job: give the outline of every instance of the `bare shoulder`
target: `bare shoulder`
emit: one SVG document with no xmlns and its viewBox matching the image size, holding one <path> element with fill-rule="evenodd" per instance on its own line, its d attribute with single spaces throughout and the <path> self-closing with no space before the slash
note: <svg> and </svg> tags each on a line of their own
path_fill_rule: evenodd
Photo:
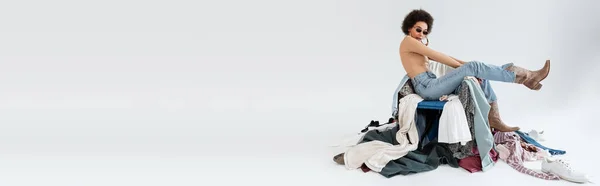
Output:
<svg viewBox="0 0 600 186">
<path fill-rule="evenodd" d="M 409 36 L 405 36 L 401 42 L 400 45 L 400 49 L 401 51 L 405 51 L 409 50 L 414 47 L 416 46 L 414 45 L 419 43 L 416 39 Z"/>
<path fill-rule="evenodd" d="M 402 39 L 401 44 L 405 45 L 411 42 L 411 39 L 415 40 L 415 39 L 409 36 L 406 36 Z"/>
</svg>

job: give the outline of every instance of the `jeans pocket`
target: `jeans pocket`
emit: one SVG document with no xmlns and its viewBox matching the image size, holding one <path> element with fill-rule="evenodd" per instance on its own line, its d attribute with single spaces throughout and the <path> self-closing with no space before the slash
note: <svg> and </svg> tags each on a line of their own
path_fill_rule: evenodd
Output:
<svg viewBox="0 0 600 186">
<path fill-rule="evenodd" d="M 425 86 L 421 83 L 418 82 L 413 85 L 414 87 L 414 89 L 415 93 L 421 95 L 423 91 L 424 88 L 425 90 Z"/>
<path fill-rule="evenodd" d="M 421 86 L 421 88 L 427 88 L 428 86 L 429 79 L 428 81 L 428 79 L 424 79 L 422 80 L 418 80 L 416 81 L 419 86 Z"/>
</svg>

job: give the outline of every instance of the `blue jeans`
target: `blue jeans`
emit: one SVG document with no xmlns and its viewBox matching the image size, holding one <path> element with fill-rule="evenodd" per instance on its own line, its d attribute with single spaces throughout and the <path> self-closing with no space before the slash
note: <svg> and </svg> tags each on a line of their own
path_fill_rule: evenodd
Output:
<svg viewBox="0 0 600 186">
<path fill-rule="evenodd" d="M 481 87 L 484 93 L 486 98 L 487 98 L 488 103 L 491 103 L 497 101 L 497 98 L 495 93 L 490 84 L 489 80 L 485 79 L 483 79 L 482 82 Z"/>
<path fill-rule="evenodd" d="M 456 92 L 466 76 L 472 76 L 486 80 L 506 82 L 514 82 L 516 77 L 516 73 L 504 69 L 514 64 L 510 63 L 500 66 L 487 64 L 477 61 L 471 61 L 447 73 L 443 76 L 438 78 L 433 73 L 428 71 L 420 74 L 411 79 L 416 93 L 426 100 L 438 100 L 443 95 L 448 95 Z M 487 83 L 481 87 L 485 90 L 487 88 L 490 95 L 486 94 L 488 101 L 492 100 L 491 95 L 496 99 L 488 81 Z"/>
</svg>

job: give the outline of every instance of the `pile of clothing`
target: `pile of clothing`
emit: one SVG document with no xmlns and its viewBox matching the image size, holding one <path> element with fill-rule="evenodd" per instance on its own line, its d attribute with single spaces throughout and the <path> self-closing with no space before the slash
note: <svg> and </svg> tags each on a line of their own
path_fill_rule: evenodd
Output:
<svg viewBox="0 0 600 186">
<path fill-rule="evenodd" d="M 498 160 L 502 160 L 519 172 L 543 179 L 550 180 L 566 180 L 576 182 L 589 182 L 585 175 L 570 168 L 566 161 L 555 156 L 565 154 L 566 151 L 549 148 L 542 145 L 538 142 L 540 134 L 534 131 L 526 133 L 520 131 L 510 132 L 498 132 L 490 130 L 487 117 L 490 108 L 484 95 L 478 87 L 476 79 L 466 78 L 459 88 L 457 95 L 450 95 L 443 99 L 446 103 L 442 110 L 416 108 L 424 100 L 414 92 L 410 81 L 404 80 L 394 97 L 394 103 L 392 107 L 392 117 L 382 124 L 373 120 L 355 136 L 346 142 L 345 146 L 349 148 L 343 153 L 336 156 L 334 160 L 351 170 L 360 169 L 365 172 L 374 171 L 388 178 L 398 175 L 406 175 L 434 170 L 441 165 L 448 165 L 455 168 L 462 168 L 471 173 L 490 170 Z M 542 167 L 540 172 L 525 167 L 523 163 L 527 161 L 537 161 L 542 160 Z"/>
</svg>

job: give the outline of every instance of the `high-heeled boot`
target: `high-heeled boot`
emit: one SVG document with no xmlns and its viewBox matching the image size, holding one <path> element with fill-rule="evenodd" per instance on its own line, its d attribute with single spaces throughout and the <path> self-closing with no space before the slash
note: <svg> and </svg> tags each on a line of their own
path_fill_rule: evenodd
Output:
<svg viewBox="0 0 600 186">
<path fill-rule="evenodd" d="M 515 72 L 516 76 L 515 83 L 523 84 L 527 87 L 532 90 L 539 90 L 542 88 L 542 84 L 540 82 L 545 79 L 548 75 L 550 70 L 550 60 L 546 60 L 545 64 L 544 64 L 543 68 L 540 69 L 535 71 L 528 70 L 518 66 L 512 65 L 506 68 L 506 70 L 510 71 Z"/>
<path fill-rule="evenodd" d="M 491 106 L 488 116 L 488 119 L 490 127 L 491 128 L 498 130 L 496 131 L 505 132 L 511 132 L 516 131 L 521 129 L 518 127 L 510 127 L 503 122 L 500 118 L 497 102 L 493 102 L 489 105 Z"/>
</svg>

